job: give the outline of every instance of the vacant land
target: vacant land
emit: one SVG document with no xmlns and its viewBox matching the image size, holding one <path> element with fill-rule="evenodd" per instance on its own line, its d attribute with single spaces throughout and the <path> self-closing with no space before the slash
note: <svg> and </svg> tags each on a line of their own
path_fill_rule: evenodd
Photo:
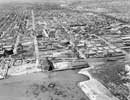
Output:
<svg viewBox="0 0 130 100">
<path fill-rule="evenodd" d="M 78 83 L 79 82 L 87 80 L 87 77 L 82 76 L 77 74 L 78 71 L 76 70 L 74 71 L 55 72 L 53 73 L 36 73 L 32 74 L 9 78 L 10 79 L 2 80 L 0 83 L 0 100 L 89 100 L 86 96 L 80 89 L 77 85 Z"/>
<path fill-rule="evenodd" d="M 92 75 L 107 87 L 110 91 L 110 92 L 121 100 L 129 100 L 128 97 L 130 92 L 128 87 L 124 84 L 126 84 L 130 82 L 130 80 L 127 76 L 127 71 L 125 71 L 124 62 L 116 61 L 112 61 L 114 62 L 106 62 L 106 63 L 99 66 L 96 66 L 95 69 L 91 70 Z"/>
</svg>

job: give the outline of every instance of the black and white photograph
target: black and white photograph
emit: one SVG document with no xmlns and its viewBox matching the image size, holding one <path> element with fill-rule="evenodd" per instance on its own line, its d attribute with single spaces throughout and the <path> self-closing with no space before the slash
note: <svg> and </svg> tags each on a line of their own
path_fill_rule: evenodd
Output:
<svg viewBox="0 0 130 100">
<path fill-rule="evenodd" d="M 0 0 L 0 100 L 130 100 L 130 0 Z"/>
</svg>

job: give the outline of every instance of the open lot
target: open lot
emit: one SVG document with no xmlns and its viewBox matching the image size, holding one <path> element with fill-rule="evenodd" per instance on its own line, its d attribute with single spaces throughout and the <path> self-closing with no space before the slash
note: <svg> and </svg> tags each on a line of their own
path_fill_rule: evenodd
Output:
<svg viewBox="0 0 130 100">
<path fill-rule="evenodd" d="M 89 100 L 81 90 L 81 89 L 77 87 L 78 82 L 87 80 L 88 78 L 84 76 L 80 75 L 77 74 L 78 70 L 73 70 L 75 71 L 67 71 L 55 72 L 48 74 L 50 73 L 35 73 L 27 75 L 17 76 L 18 77 L 13 77 L 3 80 L 0 81 L 0 99 L 3 100 Z M 55 86 L 53 86 L 51 88 L 51 84 Z"/>
</svg>

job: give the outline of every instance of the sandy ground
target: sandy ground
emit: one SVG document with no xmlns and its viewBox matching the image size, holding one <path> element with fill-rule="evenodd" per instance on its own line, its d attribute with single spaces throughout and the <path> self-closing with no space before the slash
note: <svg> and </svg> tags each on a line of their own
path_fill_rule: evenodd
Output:
<svg viewBox="0 0 130 100">
<path fill-rule="evenodd" d="M 87 80 L 88 78 L 84 76 L 80 75 L 77 72 L 80 70 L 72 70 L 70 71 L 63 71 L 50 73 L 50 74 L 46 72 L 47 73 L 34 73 L 32 74 L 19 76 L 15 77 L 11 77 L 7 79 L 3 80 L 0 81 L 0 100 L 90 100 L 86 96 L 77 85 L 79 82 Z"/>
</svg>

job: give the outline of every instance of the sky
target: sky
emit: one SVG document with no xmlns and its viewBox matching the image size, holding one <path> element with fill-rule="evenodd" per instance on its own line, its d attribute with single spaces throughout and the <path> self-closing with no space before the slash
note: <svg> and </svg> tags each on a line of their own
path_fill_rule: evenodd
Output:
<svg viewBox="0 0 130 100">
<path fill-rule="evenodd" d="M 18 2 L 22 2 L 25 1 L 23 2 L 27 1 L 25 2 L 32 1 L 37 1 L 35 0 L 0 0 L 0 3 L 13 2 L 17 1 Z M 43 1 L 44 1 L 45 0 L 43 0 Z"/>
<path fill-rule="evenodd" d="M 73 1 L 71 0 L 0 0 L 0 4 L 1 3 L 13 2 L 17 1 L 18 2 L 31 2 L 40 1 L 38 2 L 44 1 L 42 2 L 47 1 L 61 1 L 59 2 L 66 1 Z"/>
</svg>

